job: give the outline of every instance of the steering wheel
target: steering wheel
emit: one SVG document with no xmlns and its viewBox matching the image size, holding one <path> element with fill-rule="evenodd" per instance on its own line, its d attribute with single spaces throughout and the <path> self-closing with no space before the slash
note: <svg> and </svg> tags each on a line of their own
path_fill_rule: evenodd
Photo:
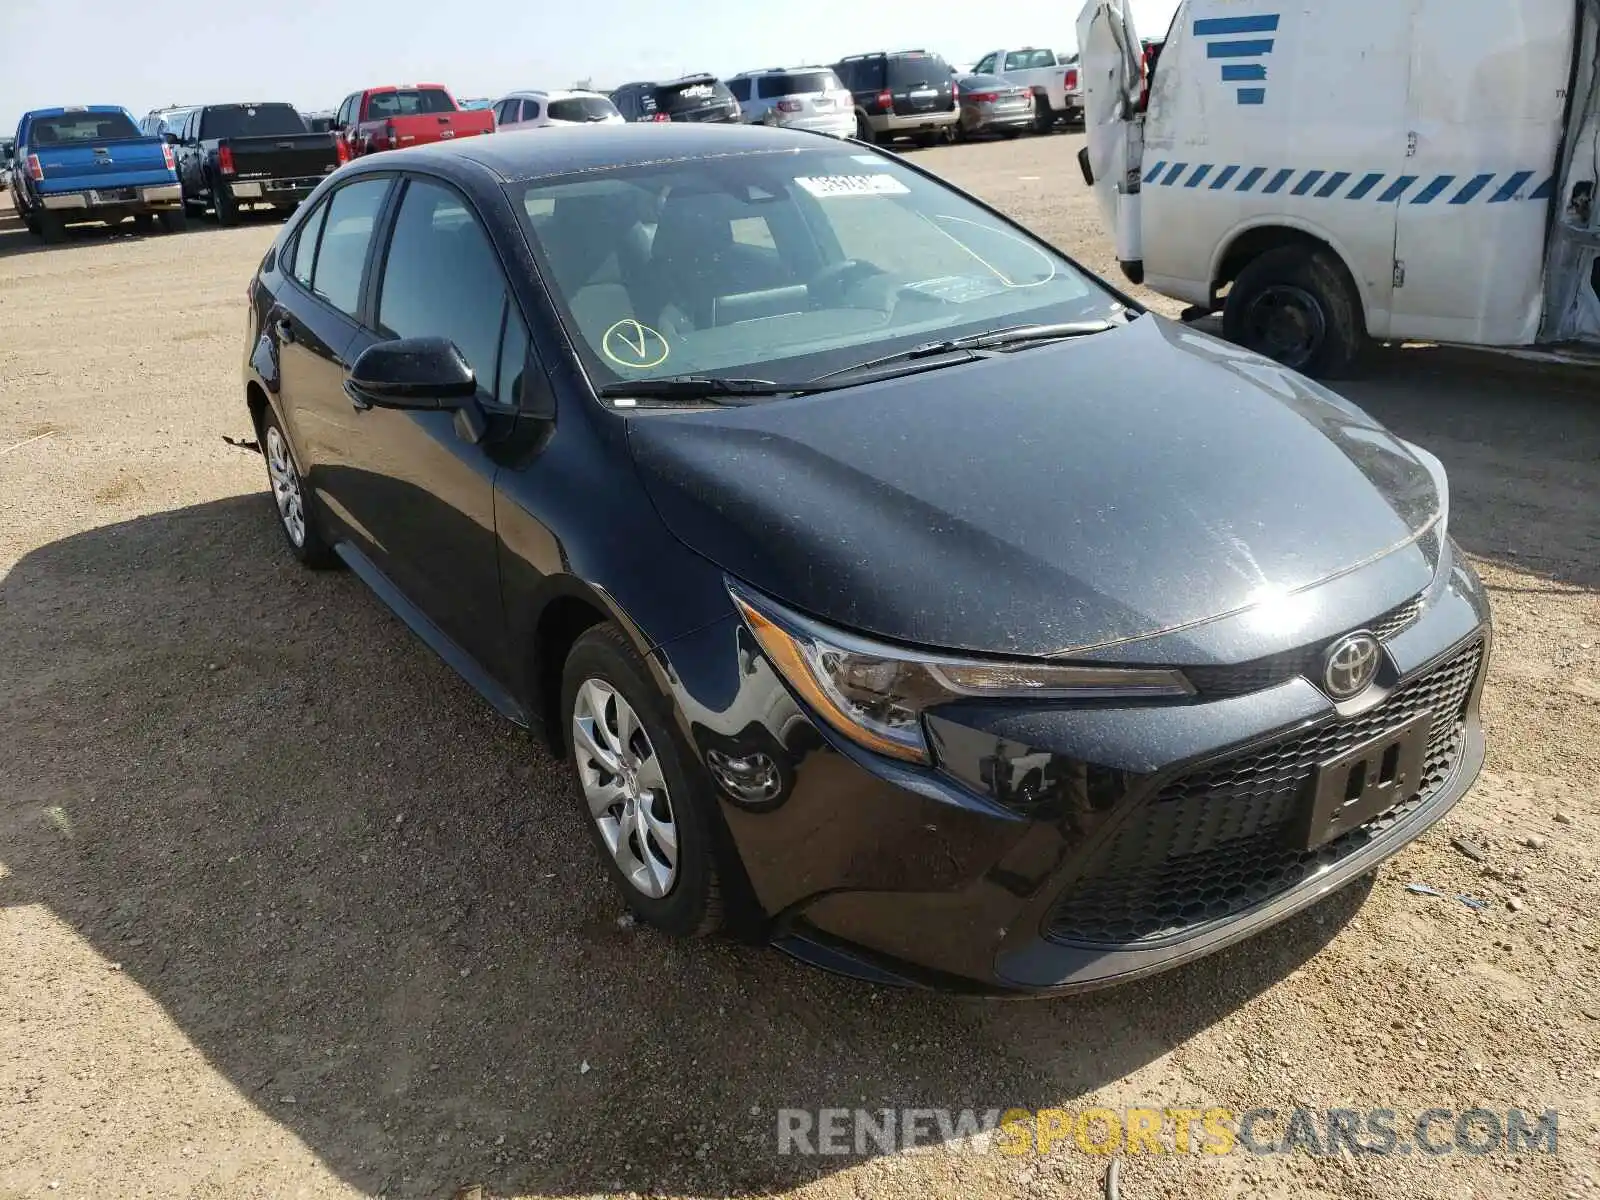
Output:
<svg viewBox="0 0 1600 1200">
<path fill-rule="evenodd" d="M 845 293 L 856 283 L 872 276 L 884 274 L 883 269 L 870 262 L 854 259 L 842 259 L 823 268 L 809 279 L 806 285 L 812 304 L 819 307 L 828 307 L 830 302 L 842 301 Z"/>
</svg>

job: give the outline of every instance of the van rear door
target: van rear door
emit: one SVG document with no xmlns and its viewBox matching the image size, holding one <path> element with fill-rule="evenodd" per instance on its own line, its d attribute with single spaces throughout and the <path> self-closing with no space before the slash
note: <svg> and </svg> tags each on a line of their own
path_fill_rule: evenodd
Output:
<svg viewBox="0 0 1600 1200">
<path fill-rule="evenodd" d="M 1081 59 L 1079 66 L 1083 93 L 1086 146 L 1079 159 L 1108 227 L 1113 231 L 1119 261 L 1132 281 L 1143 282 L 1139 197 L 1142 160 L 1142 123 L 1136 110 L 1141 86 L 1140 44 L 1127 0 L 1089 0 L 1079 16 L 1077 30 Z"/>
</svg>

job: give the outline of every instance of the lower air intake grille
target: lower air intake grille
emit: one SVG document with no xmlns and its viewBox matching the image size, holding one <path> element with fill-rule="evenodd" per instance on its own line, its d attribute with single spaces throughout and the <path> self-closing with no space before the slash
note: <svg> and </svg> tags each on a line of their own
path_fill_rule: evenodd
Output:
<svg viewBox="0 0 1600 1200">
<path fill-rule="evenodd" d="M 1133 814 L 1084 877 L 1062 896 L 1047 921 L 1046 936 L 1064 943 L 1123 946 L 1168 939 L 1252 909 L 1380 839 L 1424 803 L 1449 779 L 1461 754 L 1467 702 L 1482 661 L 1482 644 L 1478 642 L 1424 674 L 1401 685 L 1379 706 L 1353 719 L 1338 721 L 1192 773 L 1166 784 L 1140 812 Z M 1304 806 L 1310 803 L 1312 780 L 1317 766 L 1428 710 L 1434 714 L 1421 789 L 1388 812 L 1311 851 L 1294 847 L 1291 840 Z"/>
</svg>

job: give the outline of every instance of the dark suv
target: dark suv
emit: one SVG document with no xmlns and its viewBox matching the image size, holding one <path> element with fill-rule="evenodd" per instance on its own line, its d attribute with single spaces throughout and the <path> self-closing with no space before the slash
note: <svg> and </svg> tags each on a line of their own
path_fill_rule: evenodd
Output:
<svg viewBox="0 0 1600 1200">
<path fill-rule="evenodd" d="M 921 146 L 951 139 L 959 118 L 955 79 L 952 69 L 941 56 L 922 50 L 853 54 L 832 65 L 835 72 L 854 97 L 858 137 L 865 142 L 888 141 L 901 137 L 911 137 Z"/>
<path fill-rule="evenodd" d="M 631 122 L 657 122 L 738 123 L 741 115 L 739 103 L 725 84 L 711 75 L 697 74 L 666 82 L 637 82 L 625 84 L 611 93 L 610 98 L 624 118 Z"/>
</svg>

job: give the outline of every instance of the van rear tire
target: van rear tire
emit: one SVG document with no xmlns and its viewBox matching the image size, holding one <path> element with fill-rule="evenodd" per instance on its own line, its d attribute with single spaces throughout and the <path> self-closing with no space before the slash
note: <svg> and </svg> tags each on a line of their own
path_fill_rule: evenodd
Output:
<svg viewBox="0 0 1600 1200">
<path fill-rule="evenodd" d="M 1332 254 L 1303 245 L 1288 245 L 1264 252 L 1245 266 L 1234 281 L 1223 310 L 1223 327 L 1226 338 L 1312 377 L 1337 378 L 1355 374 L 1367 342 L 1363 308 L 1353 281 L 1342 263 Z"/>
</svg>

